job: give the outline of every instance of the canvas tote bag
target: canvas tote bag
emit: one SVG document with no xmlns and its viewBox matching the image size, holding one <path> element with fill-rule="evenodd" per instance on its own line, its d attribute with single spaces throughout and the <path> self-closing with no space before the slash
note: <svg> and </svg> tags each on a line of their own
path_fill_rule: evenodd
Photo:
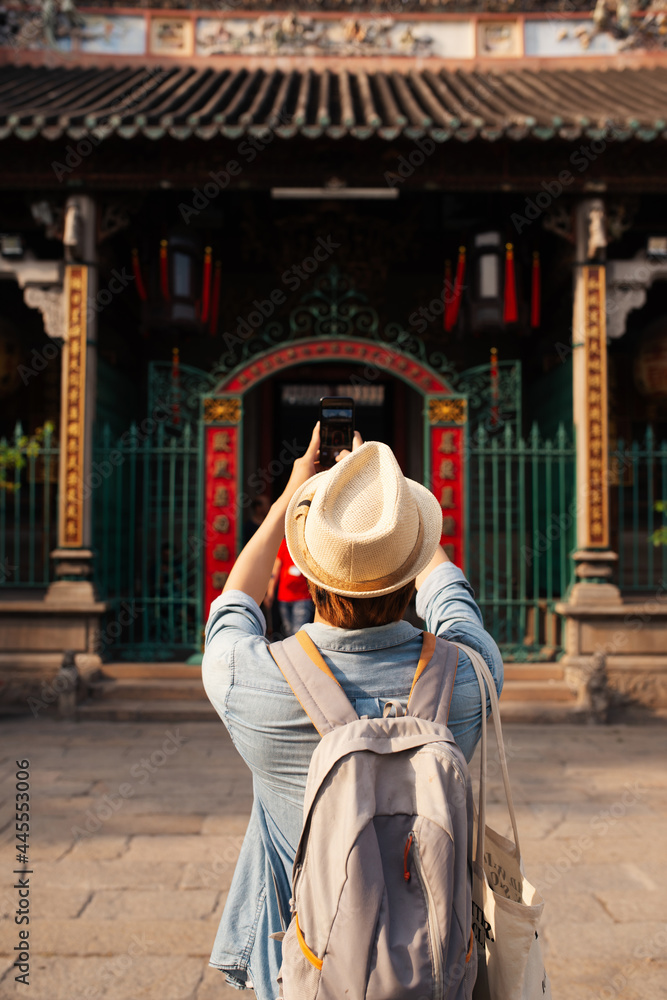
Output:
<svg viewBox="0 0 667 1000">
<path fill-rule="evenodd" d="M 543 898 L 525 876 L 522 862 L 501 726 L 498 697 L 491 673 L 482 656 L 475 649 L 456 643 L 470 658 L 478 678 L 483 706 L 489 691 L 501 770 L 514 839 L 514 843 L 486 825 L 487 734 L 486 711 L 482 713 L 480 788 L 473 868 L 473 930 L 477 939 L 478 971 L 472 1000 L 551 1000 L 551 989 L 541 954 L 538 927 L 544 904 Z"/>
</svg>

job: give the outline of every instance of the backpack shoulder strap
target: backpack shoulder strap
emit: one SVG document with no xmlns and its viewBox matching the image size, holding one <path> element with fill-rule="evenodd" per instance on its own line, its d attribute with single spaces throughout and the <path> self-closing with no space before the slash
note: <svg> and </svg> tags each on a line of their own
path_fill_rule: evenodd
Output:
<svg viewBox="0 0 667 1000">
<path fill-rule="evenodd" d="M 300 704 L 321 736 L 340 726 L 358 719 L 358 715 L 310 636 L 305 631 L 301 630 L 287 639 L 270 644 L 268 649 Z"/>
<path fill-rule="evenodd" d="M 422 650 L 412 685 L 406 712 L 410 715 L 447 725 L 458 661 L 458 650 L 457 646 L 428 632 L 424 632 Z"/>
</svg>

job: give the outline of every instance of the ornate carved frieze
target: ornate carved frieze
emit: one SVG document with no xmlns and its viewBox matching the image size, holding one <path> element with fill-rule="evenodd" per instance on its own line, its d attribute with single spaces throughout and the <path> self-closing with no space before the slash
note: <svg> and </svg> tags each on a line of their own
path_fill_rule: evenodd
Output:
<svg viewBox="0 0 667 1000">
<path fill-rule="evenodd" d="M 65 338 L 65 322 L 63 292 L 62 286 L 55 286 L 45 287 L 29 285 L 24 288 L 24 301 L 29 308 L 39 309 L 43 318 L 44 329 L 48 336 L 54 338 Z"/>
<path fill-rule="evenodd" d="M 341 20 L 320 19 L 295 13 L 285 15 L 221 20 L 217 18 L 201 18 L 197 24 L 195 48 L 198 55 L 217 55 L 241 53 L 248 55 L 330 55 L 337 56 L 380 55 L 431 56 L 442 47 L 433 34 L 419 24 L 396 20 L 387 16 L 348 18 Z"/>
<path fill-rule="evenodd" d="M 239 399 L 235 398 L 204 398 L 204 419 L 205 423 L 230 423 L 235 424 L 239 422 L 241 415 L 241 404 Z"/>
<path fill-rule="evenodd" d="M 433 424 L 444 422 L 449 422 L 458 424 L 462 424 L 466 422 L 467 414 L 467 401 L 464 399 L 450 399 L 444 400 L 436 399 L 429 402 L 429 422 Z"/>
<path fill-rule="evenodd" d="M 628 314 L 633 310 L 642 308 L 645 304 L 648 289 L 658 280 L 667 280 L 667 259 L 651 259 L 644 251 L 640 251 L 633 259 L 607 262 L 607 334 L 610 339 L 617 339 L 625 333 Z"/>
</svg>

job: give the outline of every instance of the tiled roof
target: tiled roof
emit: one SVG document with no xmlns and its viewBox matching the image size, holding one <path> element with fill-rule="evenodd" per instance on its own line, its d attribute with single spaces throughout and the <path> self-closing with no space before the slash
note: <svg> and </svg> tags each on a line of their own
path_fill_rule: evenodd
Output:
<svg viewBox="0 0 667 1000">
<path fill-rule="evenodd" d="M 531 136 L 541 139 L 613 136 L 614 140 L 667 138 L 667 67 L 548 69 L 509 66 L 500 70 L 447 69 L 438 64 L 430 68 L 388 70 L 360 69 L 350 60 L 350 69 L 236 69 L 200 69 L 181 65 L 165 69 L 130 66 L 123 68 L 58 68 L 7 66 L 0 69 L 0 138 L 81 138 L 90 133 L 101 139 L 113 134 L 129 139 L 135 136 L 210 139 L 219 135 L 234 139 L 246 134 L 261 136 L 273 131 L 285 139 L 299 134 L 313 138 L 323 135 L 336 139 L 349 135 L 359 139 L 433 136 L 438 142 L 453 137 L 466 141 L 475 138 L 491 141 L 506 137 L 516 140 Z"/>
</svg>

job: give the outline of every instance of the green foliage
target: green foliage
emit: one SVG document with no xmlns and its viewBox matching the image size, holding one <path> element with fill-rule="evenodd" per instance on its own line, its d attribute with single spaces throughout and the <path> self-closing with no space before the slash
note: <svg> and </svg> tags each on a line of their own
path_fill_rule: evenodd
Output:
<svg viewBox="0 0 667 1000">
<path fill-rule="evenodd" d="M 49 439 L 54 429 L 53 423 L 47 421 L 42 428 L 38 428 L 33 435 L 17 435 L 11 445 L 4 439 L 0 440 L 0 489 L 9 492 L 15 492 L 20 486 L 20 482 L 16 481 L 16 471 L 23 469 L 28 458 L 36 458 L 39 454 L 45 439 Z M 7 477 L 11 472 L 15 473 L 11 480 Z"/>
<path fill-rule="evenodd" d="M 663 525 L 655 530 L 651 535 L 651 540 L 654 546 L 660 546 L 667 545 L 667 525 Z M 654 507 L 655 511 L 663 514 L 667 513 L 667 500 L 662 500 L 654 501 Z"/>
<path fill-rule="evenodd" d="M 662 526 L 654 531 L 651 536 L 651 539 L 654 545 L 654 546 L 667 545 L 667 526 Z"/>
</svg>

